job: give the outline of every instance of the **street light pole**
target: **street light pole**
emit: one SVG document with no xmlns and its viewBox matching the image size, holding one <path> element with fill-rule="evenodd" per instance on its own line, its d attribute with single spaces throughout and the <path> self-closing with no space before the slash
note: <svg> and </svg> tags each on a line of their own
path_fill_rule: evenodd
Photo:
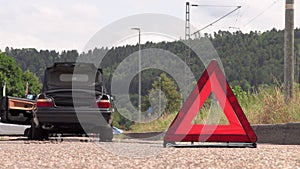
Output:
<svg viewBox="0 0 300 169">
<path fill-rule="evenodd" d="M 159 79 L 159 115 L 163 114 L 161 112 L 161 97 L 162 85 L 162 81 L 160 76 Z"/>
<path fill-rule="evenodd" d="M 139 94 L 138 101 L 138 121 L 140 124 L 141 120 L 141 29 L 139 28 L 131 28 L 132 30 L 136 30 L 138 31 L 138 35 L 139 39 L 138 40 L 139 50 L 139 54 L 138 69 L 139 69 L 138 78 L 139 83 L 138 86 L 138 96 Z"/>
</svg>

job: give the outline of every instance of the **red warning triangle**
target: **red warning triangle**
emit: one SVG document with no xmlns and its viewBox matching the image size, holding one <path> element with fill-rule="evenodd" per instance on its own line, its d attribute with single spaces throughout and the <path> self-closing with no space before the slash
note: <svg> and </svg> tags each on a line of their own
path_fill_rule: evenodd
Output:
<svg viewBox="0 0 300 169">
<path fill-rule="evenodd" d="M 239 142 L 254 143 L 257 141 L 257 137 L 249 123 L 242 109 L 232 91 L 226 79 L 217 62 L 214 59 L 209 65 L 202 75 L 197 84 L 187 99 L 180 111 L 171 124 L 164 138 L 164 142 Z M 215 95 L 229 123 L 228 125 L 200 124 L 192 124 L 193 120 L 211 93 Z"/>
</svg>

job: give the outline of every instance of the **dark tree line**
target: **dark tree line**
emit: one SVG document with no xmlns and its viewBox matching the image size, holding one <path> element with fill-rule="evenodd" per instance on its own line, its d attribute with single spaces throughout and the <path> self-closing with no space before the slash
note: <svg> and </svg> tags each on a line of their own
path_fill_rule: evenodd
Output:
<svg viewBox="0 0 300 169">
<path fill-rule="evenodd" d="M 42 81 L 44 74 L 44 72 L 45 68 L 51 66 L 55 62 L 68 62 L 75 61 L 78 56 L 78 52 L 76 50 L 66 51 L 62 51 L 61 53 L 57 52 L 54 50 L 48 51 L 50 50 L 42 50 L 38 51 L 34 48 L 16 49 L 6 47 L 5 51 L 7 55 L 13 57 L 20 66 L 23 71 L 28 70 L 32 72 Z"/>
<path fill-rule="evenodd" d="M 247 90 L 258 87 L 259 85 L 266 84 L 283 83 L 283 67 L 284 55 L 283 51 L 284 43 L 284 31 L 273 29 L 266 32 L 257 32 L 243 33 L 239 31 L 233 33 L 225 31 L 220 31 L 210 35 L 204 35 L 211 41 L 218 53 L 224 66 L 226 77 L 232 86 L 241 86 L 243 90 Z M 138 45 L 127 45 L 120 47 L 114 47 L 110 49 L 104 48 L 99 48 L 80 54 L 75 50 L 65 51 L 59 52 L 52 50 L 20 49 L 5 48 L 6 55 L 13 57 L 20 66 L 23 71 L 29 70 L 38 76 L 41 81 L 43 78 L 45 67 L 51 66 L 55 62 L 76 61 L 77 57 L 96 57 L 106 54 L 100 66 L 103 67 L 107 88 L 110 92 L 110 83 L 113 73 L 116 68 L 123 60 L 134 52 L 138 51 Z M 185 45 L 180 41 L 164 42 L 156 43 L 148 42 L 142 45 L 142 49 L 153 48 L 157 48 L 170 51 L 184 60 L 185 56 Z M 143 89 L 143 95 L 147 95 L 149 90 L 152 88 L 152 84 L 155 80 L 162 72 L 157 70 L 150 69 L 142 73 L 143 79 L 142 83 Z M 203 63 L 195 55 L 195 53 L 191 53 L 191 57 L 189 61 L 189 65 L 196 77 L 200 76 L 204 68 Z M 295 53 L 296 64 L 295 69 L 296 75 L 296 81 L 300 82 L 299 67 L 300 29 L 295 29 Z M 136 76 L 131 82 L 130 91 L 137 94 L 137 88 L 138 80 Z"/>
</svg>

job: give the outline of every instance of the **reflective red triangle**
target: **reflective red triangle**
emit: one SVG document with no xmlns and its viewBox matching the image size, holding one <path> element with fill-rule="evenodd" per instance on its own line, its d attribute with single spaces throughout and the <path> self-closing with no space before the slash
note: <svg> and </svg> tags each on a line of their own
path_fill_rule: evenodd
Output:
<svg viewBox="0 0 300 169">
<path fill-rule="evenodd" d="M 258 140 L 245 115 L 231 89 L 226 79 L 217 62 L 214 59 L 209 65 L 202 75 L 197 84 L 189 96 L 181 109 L 171 124 L 164 138 L 164 142 L 195 142 L 199 141 L 204 142 L 245 142 L 254 143 Z M 215 95 L 230 125 L 193 124 L 191 123 L 211 93 Z"/>
</svg>

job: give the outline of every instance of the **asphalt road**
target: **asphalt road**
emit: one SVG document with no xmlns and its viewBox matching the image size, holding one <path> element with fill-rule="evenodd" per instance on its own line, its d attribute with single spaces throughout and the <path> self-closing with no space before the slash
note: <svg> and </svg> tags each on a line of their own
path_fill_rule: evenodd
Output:
<svg viewBox="0 0 300 169">
<path fill-rule="evenodd" d="M 162 141 L 149 141 L 134 139 L 127 139 L 119 135 L 115 137 L 113 142 L 99 143 L 96 137 L 86 138 L 88 137 L 52 137 L 46 141 L 30 141 L 23 137 L 0 136 L 0 159 L 1 161 L 0 168 L 265 168 L 300 168 L 300 145 L 281 145 L 259 144 L 257 148 L 163 148 Z M 0 135 L 22 135 L 25 129 L 30 126 L 6 124 L 0 123 Z"/>
<path fill-rule="evenodd" d="M 154 169 L 163 168 L 252 168 L 300 168 L 300 145 L 280 145 L 258 144 L 258 148 L 162 148 L 162 141 L 146 141 L 115 138 L 114 142 L 98 143 L 95 138 L 85 138 L 87 137 L 76 138 L 51 138 L 47 141 L 29 141 L 21 137 L 1 137 L 0 146 L 0 159 L 1 161 L 0 168 L 156 168 Z"/>
</svg>

